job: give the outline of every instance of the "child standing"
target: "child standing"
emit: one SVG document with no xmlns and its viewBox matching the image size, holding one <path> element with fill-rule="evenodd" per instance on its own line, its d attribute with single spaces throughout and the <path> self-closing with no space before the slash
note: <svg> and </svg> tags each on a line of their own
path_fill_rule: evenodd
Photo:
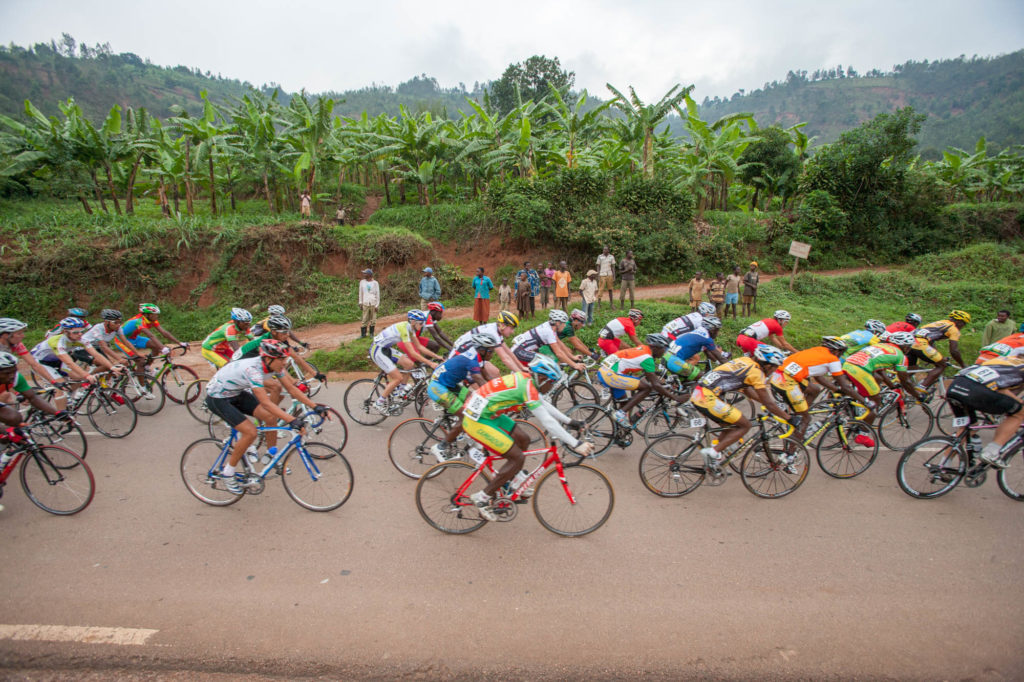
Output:
<svg viewBox="0 0 1024 682">
<path fill-rule="evenodd" d="M 502 279 L 498 292 L 499 305 L 502 312 L 511 312 L 512 300 L 513 291 L 509 283 L 510 279 L 507 277 Z"/>
<path fill-rule="evenodd" d="M 518 315 L 521 320 L 525 320 L 528 312 L 530 311 L 531 305 L 532 292 L 527 272 L 524 270 L 520 271 L 516 295 L 516 302 Z"/>
</svg>

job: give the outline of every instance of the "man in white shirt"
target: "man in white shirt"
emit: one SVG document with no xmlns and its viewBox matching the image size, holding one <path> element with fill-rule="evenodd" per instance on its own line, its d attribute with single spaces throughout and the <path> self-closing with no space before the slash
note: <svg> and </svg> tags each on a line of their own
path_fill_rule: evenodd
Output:
<svg viewBox="0 0 1024 682">
<path fill-rule="evenodd" d="M 371 339 L 375 334 L 375 325 L 377 312 L 380 302 L 380 296 L 379 283 L 373 279 L 373 272 L 370 268 L 363 271 L 364 279 L 359 282 L 358 303 L 362 311 L 360 339 L 366 337 L 368 328 Z"/>
<path fill-rule="evenodd" d="M 598 303 L 603 292 L 607 290 L 609 298 L 609 308 L 612 307 L 613 300 L 614 278 L 616 261 L 608 246 L 604 246 L 602 253 L 597 257 L 596 262 L 598 266 L 599 285 L 598 296 Z"/>
</svg>

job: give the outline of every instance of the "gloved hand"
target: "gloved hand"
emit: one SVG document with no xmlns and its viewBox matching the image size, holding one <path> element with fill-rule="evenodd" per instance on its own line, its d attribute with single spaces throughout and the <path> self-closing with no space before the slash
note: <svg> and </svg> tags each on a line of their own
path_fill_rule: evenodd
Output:
<svg viewBox="0 0 1024 682">
<path fill-rule="evenodd" d="M 590 442 L 583 442 L 576 447 L 575 450 L 576 453 L 583 457 L 588 457 L 592 455 L 595 449 L 594 443 Z"/>
<path fill-rule="evenodd" d="M 288 423 L 289 428 L 294 430 L 298 430 L 305 427 L 305 421 L 301 418 L 296 418 Z"/>
<path fill-rule="evenodd" d="M 327 414 L 330 409 L 330 407 L 326 405 L 322 404 L 318 404 L 313 408 L 313 412 L 320 416 Z"/>
<path fill-rule="evenodd" d="M 586 426 L 585 422 L 581 420 L 571 420 L 567 425 L 569 429 L 578 430 L 576 431 L 583 430 Z"/>
<path fill-rule="evenodd" d="M 187 342 L 182 342 L 180 345 L 181 347 L 187 351 L 190 347 L 189 343 Z"/>
<path fill-rule="evenodd" d="M 55 418 L 60 420 L 71 421 L 74 416 L 66 410 L 61 410 L 54 414 Z"/>
<path fill-rule="evenodd" d="M 327 379 L 326 375 L 321 372 L 317 372 L 314 376 L 315 379 L 320 382 L 323 383 L 327 381 Z"/>
<path fill-rule="evenodd" d="M 307 351 L 310 347 L 310 344 L 307 342 L 300 342 L 300 346 L 301 344 Z"/>
</svg>

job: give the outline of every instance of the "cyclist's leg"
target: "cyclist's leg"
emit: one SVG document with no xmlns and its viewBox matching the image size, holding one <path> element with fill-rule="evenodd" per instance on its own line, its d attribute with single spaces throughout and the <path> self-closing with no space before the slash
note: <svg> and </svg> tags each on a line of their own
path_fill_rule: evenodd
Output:
<svg viewBox="0 0 1024 682">
<path fill-rule="evenodd" d="M 516 430 L 514 420 L 501 414 L 491 419 L 482 418 L 477 421 L 464 416 L 463 425 L 466 434 L 492 451 L 505 456 L 508 461 L 484 490 L 487 496 L 491 497 L 522 468 L 525 457 L 520 444 L 526 435 L 521 433 L 513 435 Z"/>
<path fill-rule="evenodd" d="M 802 441 L 804 433 L 809 425 L 808 413 L 809 407 L 808 401 L 804 394 L 800 383 L 791 377 L 777 370 L 769 380 L 771 391 L 775 397 L 784 401 L 793 415 L 799 418 L 794 433 L 796 440 Z"/>
<path fill-rule="evenodd" d="M 844 370 L 859 395 L 867 399 L 872 399 L 881 392 L 881 388 L 872 373 L 859 367 L 852 365 L 846 365 Z M 870 425 L 875 421 L 876 415 L 873 411 L 863 421 Z"/>
<path fill-rule="evenodd" d="M 727 403 L 711 391 L 700 387 L 696 387 L 691 397 L 690 404 L 701 414 L 715 423 L 730 427 L 726 430 L 719 433 L 719 442 L 710 447 L 719 455 L 745 435 L 751 426 L 749 419 L 745 417 L 739 409 Z"/>
<path fill-rule="evenodd" d="M 214 366 L 215 369 L 221 369 L 229 360 L 214 350 L 204 348 L 200 348 L 200 355 Z"/>
<path fill-rule="evenodd" d="M 257 435 L 256 426 L 245 417 L 252 416 L 259 405 L 258 400 L 250 393 L 244 392 L 235 398 L 225 399 L 206 397 L 207 405 L 212 413 L 223 419 L 226 424 L 237 431 L 239 435 L 234 445 L 229 459 L 225 468 L 225 475 L 233 475 L 234 469 L 238 464 L 246 450 L 256 439 Z"/>
</svg>

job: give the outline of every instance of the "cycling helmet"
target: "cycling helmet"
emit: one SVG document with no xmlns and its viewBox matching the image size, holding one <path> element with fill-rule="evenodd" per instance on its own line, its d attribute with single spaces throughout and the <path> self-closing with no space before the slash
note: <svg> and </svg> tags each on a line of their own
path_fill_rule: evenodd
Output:
<svg viewBox="0 0 1024 682">
<path fill-rule="evenodd" d="M 428 315 L 425 311 L 419 310 L 410 310 L 407 314 L 407 319 L 411 322 L 426 322 Z"/>
<path fill-rule="evenodd" d="M 641 321 L 644 317 L 643 311 L 633 308 L 628 311 L 628 317 L 634 321 L 637 322 Z"/>
<path fill-rule="evenodd" d="M 100 314 L 100 315 L 103 320 L 112 321 L 123 320 L 123 315 L 120 310 L 110 309 L 103 309 Z"/>
<path fill-rule="evenodd" d="M 698 311 L 701 315 L 706 317 L 714 315 L 716 312 L 716 307 L 712 303 L 706 302 L 701 302 L 698 307 Z"/>
<path fill-rule="evenodd" d="M 18 360 L 16 356 L 8 352 L 0 352 L 0 370 L 10 369 L 17 366 Z"/>
<path fill-rule="evenodd" d="M 666 348 L 670 345 L 671 341 L 666 335 L 659 333 L 650 333 L 645 338 L 645 344 L 653 348 L 655 347 Z"/>
<path fill-rule="evenodd" d="M 140 313 L 149 314 L 160 314 L 160 310 L 158 306 L 150 303 L 143 303 L 139 305 L 139 309 Z"/>
<path fill-rule="evenodd" d="M 915 326 L 919 326 L 923 320 L 921 316 L 915 313 L 910 313 L 905 317 L 905 321 Z"/>
<path fill-rule="evenodd" d="M 236 307 L 231 310 L 231 319 L 234 321 L 246 323 L 252 321 L 252 316 L 250 312 L 245 309 Z"/>
<path fill-rule="evenodd" d="M 13 318 L 0 318 L 0 334 L 7 333 L 13 333 L 26 328 L 27 324 Z"/>
<path fill-rule="evenodd" d="M 912 332 L 893 332 L 888 335 L 887 342 L 899 346 L 912 346 L 915 338 Z"/>
<path fill-rule="evenodd" d="M 562 372 L 557 362 L 545 355 L 537 354 L 529 364 L 529 368 L 532 373 L 544 377 L 553 381 L 558 381 L 562 376 Z"/>
<path fill-rule="evenodd" d="M 876 319 L 870 319 L 866 321 L 864 328 L 876 336 L 882 336 L 886 331 L 884 323 Z"/>
<path fill-rule="evenodd" d="M 820 344 L 827 349 L 839 354 L 844 353 L 848 348 L 847 343 L 838 337 L 832 336 L 823 336 Z"/>
<path fill-rule="evenodd" d="M 437 301 L 428 303 L 427 310 L 430 311 L 437 311 L 442 312 L 446 309 L 443 304 Z"/>
<path fill-rule="evenodd" d="M 66 317 L 60 321 L 59 326 L 64 331 L 72 331 L 85 328 L 88 324 L 83 320 L 76 317 Z"/>
<path fill-rule="evenodd" d="M 285 315 L 286 311 L 284 307 L 280 305 L 270 305 L 267 310 L 268 314 L 272 316 L 275 315 Z"/>
<path fill-rule="evenodd" d="M 471 343 L 479 349 L 489 349 L 497 347 L 501 343 L 490 335 L 481 333 L 476 333 L 471 335 Z"/>
<path fill-rule="evenodd" d="M 513 327 L 517 327 L 519 324 L 519 320 L 517 316 L 510 312 L 506 311 L 501 311 L 498 315 L 497 320 L 499 324 L 504 324 Z"/>
<path fill-rule="evenodd" d="M 964 322 L 965 324 L 971 322 L 971 315 L 965 311 L 959 310 L 952 310 L 947 317 L 951 320 Z"/>
<path fill-rule="evenodd" d="M 553 323 L 559 323 L 557 322 L 568 323 L 569 321 L 569 316 L 565 312 L 558 309 L 553 309 L 549 311 L 549 321 Z"/>
<path fill-rule="evenodd" d="M 271 339 L 266 339 L 260 343 L 259 350 L 260 356 L 272 359 L 281 358 L 290 356 L 291 352 L 290 348 L 287 343 Z"/>
<path fill-rule="evenodd" d="M 89 311 L 78 307 L 74 307 L 67 310 L 68 315 L 74 317 L 83 318 L 88 317 Z"/>
<path fill-rule="evenodd" d="M 583 322 L 586 322 L 586 314 L 580 309 L 576 308 L 571 311 L 569 315 L 570 318 L 576 320 Z"/>
<path fill-rule="evenodd" d="M 706 316 L 702 321 L 702 326 L 707 330 L 717 330 L 722 327 L 722 323 L 721 319 L 716 316 L 712 315 L 710 316 Z"/>
<path fill-rule="evenodd" d="M 753 352 L 753 356 L 756 361 L 777 366 L 781 365 L 785 358 L 785 355 L 782 350 L 774 346 L 767 344 L 759 344 Z"/>
<path fill-rule="evenodd" d="M 280 314 L 274 314 L 269 317 L 265 325 L 270 331 L 290 331 L 292 327 L 292 321 L 287 317 Z"/>
<path fill-rule="evenodd" d="M 773 315 L 774 319 L 781 321 L 791 321 L 791 315 L 788 311 L 779 309 L 775 311 Z"/>
</svg>

